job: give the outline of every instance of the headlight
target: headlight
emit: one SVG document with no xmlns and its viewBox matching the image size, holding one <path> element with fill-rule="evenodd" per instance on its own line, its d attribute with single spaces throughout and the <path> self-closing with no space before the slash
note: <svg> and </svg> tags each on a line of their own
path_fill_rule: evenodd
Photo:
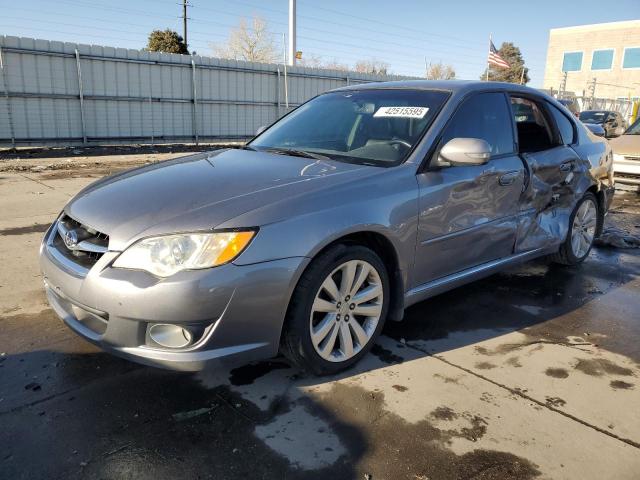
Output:
<svg viewBox="0 0 640 480">
<path fill-rule="evenodd" d="M 619 154 L 613 153 L 613 161 L 616 162 L 620 162 L 625 160 L 623 155 Z"/>
<path fill-rule="evenodd" d="M 123 268 L 144 270 L 160 277 L 166 277 L 174 274 L 182 270 L 211 268 L 230 262 L 244 250 L 256 233 L 253 231 L 232 232 L 180 234 L 148 238 L 139 241 L 131 246 L 120 255 L 112 265 L 117 268 Z"/>
</svg>

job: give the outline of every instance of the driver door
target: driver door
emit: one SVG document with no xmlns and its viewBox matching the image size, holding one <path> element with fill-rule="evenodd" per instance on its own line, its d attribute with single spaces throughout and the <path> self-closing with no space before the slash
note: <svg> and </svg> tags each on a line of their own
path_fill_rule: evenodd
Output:
<svg viewBox="0 0 640 480">
<path fill-rule="evenodd" d="M 419 222 L 415 265 L 411 286 L 418 286 L 448 275 L 488 262 L 511 255 L 514 247 L 520 198 L 524 180 L 524 165 L 516 153 L 510 109 L 505 94 L 494 92 L 476 94 L 464 100 L 458 108 L 445 128 L 429 167 L 417 176 L 420 190 L 419 207 Z M 442 168 L 432 167 L 440 149 L 452 138 L 476 138 L 485 140 L 491 147 L 491 157 L 485 164 L 446 167 Z"/>
</svg>

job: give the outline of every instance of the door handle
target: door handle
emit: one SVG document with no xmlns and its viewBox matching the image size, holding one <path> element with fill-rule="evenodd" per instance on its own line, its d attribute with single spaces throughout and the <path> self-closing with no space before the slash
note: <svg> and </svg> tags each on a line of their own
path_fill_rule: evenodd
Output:
<svg viewBox="0 0 640 480">
<path fill-rule="evenodd" d="M 560 171 L 564 172 L 568 172 L 572 171 L 574 162 L 573 160 L 562 163 L 560 166 Z"/>
<path fill-rule="evenodd" d="M 513 184 L 513 183 L 520 174 L 520 171 L 511 171 L 504 174 L 499 177 L 499 184 L 502 186 L 507 186 Z"/>
</svg>

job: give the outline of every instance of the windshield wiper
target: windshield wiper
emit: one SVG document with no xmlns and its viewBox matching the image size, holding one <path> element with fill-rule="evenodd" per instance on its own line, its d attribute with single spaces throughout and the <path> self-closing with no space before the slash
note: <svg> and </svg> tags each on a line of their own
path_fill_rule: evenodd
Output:
<svg viewBox="0 0 640 480">
<path fill-rule="evenodd" d="M 282 155 L 287 155 L 313 159 L 320 160 L 329 160 L 330 157 L 316 153 L 311 152 L 302 150 L 291 149 L 279 148 L 267 148 L 262 151 Z"/>
<path fill-rule="evenodd" d="M 257 149 L 249 145 L 244 145 L 239 148 L 243 150 L 258 151 Z"/>
</svg>

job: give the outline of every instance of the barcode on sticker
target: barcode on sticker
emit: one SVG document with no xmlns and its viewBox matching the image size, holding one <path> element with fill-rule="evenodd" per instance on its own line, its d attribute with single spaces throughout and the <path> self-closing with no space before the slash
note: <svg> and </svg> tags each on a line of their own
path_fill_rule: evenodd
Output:
<svg viewBox="0 0 640 480">
<path fill-rule="evenodd" d="M 425 116 L 429 109 L 428 107 L 415 107 L 393 106 L 380 107 L 375 113 L 373 117 L 391 117 L 414 118 L 422 118 Z"/>
</svg>

